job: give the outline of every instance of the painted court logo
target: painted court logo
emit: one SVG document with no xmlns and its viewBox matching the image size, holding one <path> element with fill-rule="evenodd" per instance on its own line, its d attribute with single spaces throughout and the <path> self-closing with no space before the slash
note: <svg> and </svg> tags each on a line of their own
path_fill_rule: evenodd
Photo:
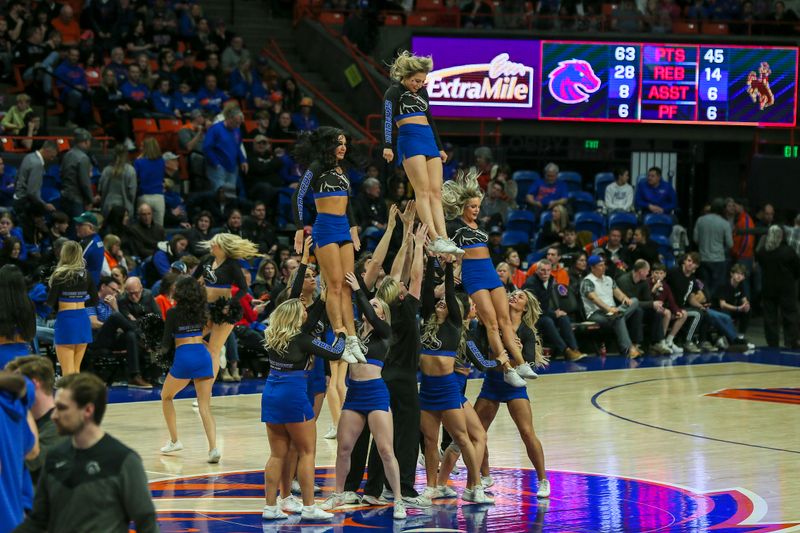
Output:
<svg viewBox="0 0 800 533">
<path fill-rule="evenodd" d="M 552 493 L 550 500 L 536 500 L 536 473 L 532 469 L 492 468 L 491 474 L 495 483 L 490 490 L 496 501 L 494 506 L 466 504 L 458 499 L 440 499 L 429 509 L 409 509 L 405 520 L 392 520 L 392 506 L 372 507 L 352 505 L 336 511 L 331 522 L 300 522 L 299 514 L 291 514 L 288 519 L 262 522 L 263 490 L 263 470 L 202 475 L 152 482 L 150 486 L 158 512 L 158 522 L 163 532 L 213 531 L 218 532 L 246 531 L 316 533 L 348 533 L 356 531 L 500 531 L 507 533 L 554 531 L 645 531 L 665 533 L 716 531 L 730 531 L 768 533 L 796 528 L 798 523 L 762 522 L 768 507 L 760 497 L 743 489 L 729 489 L 702 493 L 686 488 L 645 480 L 569 471 L 549 471 Z M 315 483 L 323 487 L 322 498 L 331 495 L 334 474 L 333 468 L 317 468 Z M 466 471 L 453 480 L 453 487 L 460 493 L 464 489 Z M 417 470 L 417 485 L 425 485 L 425 472 Z"/>
<path fill-rule="evenodd" d="M 495 56 L 489 63 L 458 65 L 430 72 L 427 77 L 427 88 L 430 98 L 435 105 L 448 106 L 495 107 L 519 107 L 530 108 L 533 104 L 533 67 L 520 63 L 511 61 L 509 53 L 502 53 Z"/>
<path fill-rule="evenodd" d="M 748 388 L 746 389 L 724 389 L 706 394 L 708 396 L 731 399 L 735 399 L 757 401 L 773 403 L 800 405 L 800 388 L 769 388 L 765 389 L 759 388 Z"/>
<path fill-rule="evenodd" d="M 592 93 L 596 92 L 601 87 L 601 81 L 595 74 L 591 65 L 586 60 L 572 59 L 570 60 L 560 61 L 558 67 L 550 72 L 548 87 L 553 98 L 562 103 L 569 104 L 574 104 L 587 101 Z"/>
</svg>

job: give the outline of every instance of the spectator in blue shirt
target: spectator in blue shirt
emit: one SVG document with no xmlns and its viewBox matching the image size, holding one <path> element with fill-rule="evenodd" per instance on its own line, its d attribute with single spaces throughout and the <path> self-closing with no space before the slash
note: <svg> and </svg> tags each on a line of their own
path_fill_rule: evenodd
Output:
<svg viewBox="0 0 800 533">
<path fill-rule="evenodd" d="M 85 70 L 80 65 L 80 51 L 76 48 L 70 48 L 65 59 L 55 70 L 56 85 L 60 93 L 60 98 L 66 109 L 66 127 L 74 128 L 76 124 L 84 125 L 91 114 L 90 100 L 88 94 L 88 83 Z"/>
<path fill-rule="evenodd" d="M 312 110 L 313 104 L 313 100 L 309 97 L 303 97 L 300 102 L 299 111 L 292 114 L 292 121 L 299 132 L 304 132 L 313 131 L 319 128 L 319 122 Z"/>
<path fill-rule="evenodd" d="M 186 236 L 182 234 L 176 234 L 168 241 L 163 241 L 158 243 L 157 250 L 154 254 L 152 260 L 159 278 L 163 278 L 170 270 L 172 264 L 180 259 L 185 253 L 188 246 L 188 240 Z"/>
<path fill-rule="evenodd" d="M 148 204 L 153 210 L 153 222 L 162 227 L 165 214 L 164 181 L 166 164 L 162 156 L 160 145 L 154 137 L 146 137 L 143 142 L 141 156 L 135 160 L 133 165 L 136 172 L 138 182 L 137 205 L 144 203 Z"/>
<path fill-rule="evenodd" d="M 170 81 L 169 79 L 159 79 L 156 90 L 151 95 L 151 99 L 155 112 L 165 117 L 173 117 L 176 115 L 175 111 L 173 94 L 171 94 Z"/>
<path fill-rule="evenodd" d="M 179 84 L 178 91 L 173 94 L 173 101 L 172 105 L 176 112 L 175 114 L 181 118 L 189 118 L 192 111 L 199 108 L 199 102 L 196 94 L 192 92 L 190 83 L 186 80 L 182 80 Z"/>
<path fill-rule="evenodd" d="M 151 105 L 149 88 L 141 81 L 141 70 L 139 66 L 135 64 L 131 64 L 128 69 L 128 79 L 121 85 L 120 90 L 126 102 L 130 107 L 133 114 L 137 116 L 144 116 L 148 115 Z"/>
<path fill-rule="evenodd" d="M 110 273 L 110 269 L 105 257 L 105 251 L 102 239 L 97 233 L 98 225 L 97 219 L 92 212 L 86 211 L 79 216 L 74 218 L 76 225 L 76 232 L 79 239 L 84 250 L 83 255 L 86 264 L 86 268 L 92 277 L 96 286 L 99 282 L 102 274 Z"/>
<path fill-rule="evenodd" d="M 227 94 L 218 88 L 216 75 L 208 74 L 205 79 L 205 85 L 198 91 L 197 96 L 199 103 L 203 110 L 209 113 L 218 114 L 222 109 L 224 103 L 228 98 Z"/>
<path fill-rule="evenodd" d="M 670 214 L 677 206 L 677 200 L 675 191 L 671 184 L 661 179 L 662 173 L 660 167 L 651 167 L 648 171 L 646 181 L 637 184 L 635 202 L 636 209 L 640 211 L 644 214 L 654 213 L 663 214 L 663 213 Z"/>
<path fill-rule="evenodd" d="M 229 106 L 223 113 L 224 120 L 213 125 L 206 132 L 203 145 L 203 151 L 206 158 L 206 173 L 211 185 L 211 191 L 217 191 L 221 188 L 235 195 L 237 185 L 239 168 L 246 174 L 248 170 L 247 158 L 242 143 L 242 136 L 240 127 L 244 119 L 242 111 L 237 106 Z"/>
<path fill-rule="evenodd" d="M 140 369 L 138 335 L 135 323 L 120 313 L 117 299 L 121 292 L 120 284 L 111 276 L 103 276 L 98 283 L 98 304 L 94 307 L 88 307 L 87 309 L 94 337 L 92 349 L 110 350 L 125 346 L 129 378 L 127 386 L 137 388 L 152 388 L 151 384 L 142 379 Z"/>
<path fill-rule="evenodd" d="M 568 189 L 565 183 L 557 181 L 559 171 L 559 167 L 552 162 L 545 166 L 544 173 L 545 175 L 544 180 L 536 181 L 529 189 L 526 196 L 526 201 L 537 214 L 545 210 L 549 210 L 558 205 L 564 205 L 567 203 Z"/>
</svg>

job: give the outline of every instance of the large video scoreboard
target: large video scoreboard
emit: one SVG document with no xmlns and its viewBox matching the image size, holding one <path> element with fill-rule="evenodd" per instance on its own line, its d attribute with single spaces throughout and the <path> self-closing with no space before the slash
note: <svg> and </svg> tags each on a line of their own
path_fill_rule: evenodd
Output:
<svg viewBox="0 0 800 533">
<path fill-rule="evenodd" d="M 538 120 L 745 125 L 792 127 L 796 125 L 798 61 L 798 48 L 727 45 L 491 39 L 414 36 L 412 42 L 413 53 L 433 56 L 435 70 L 428 75 L 427 86 L 434 116 L 447 117 L 493 118 Z"/>
</svg>

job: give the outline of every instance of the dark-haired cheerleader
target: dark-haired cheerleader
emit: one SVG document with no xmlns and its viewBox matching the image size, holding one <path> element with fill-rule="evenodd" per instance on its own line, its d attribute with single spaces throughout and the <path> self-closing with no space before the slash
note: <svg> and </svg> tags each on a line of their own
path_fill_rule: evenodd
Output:
<svg viewBox="0 0 800 533">
<path fill-rule="evenodd" d="M 0 270 L 0 370 L 10 361 L 16 357 L 30 354 L 30 343 L 36 333 L 36 314 L 34 304 L 28 296 L 25 280 L 21 270 L 14 265 L 5 265 Z"/>
<path fill-rule="evenodd" d="M 205 294 L 201 285 L 191 277 L 183 276 L 176 282 L 174 298 L 177 304 L 167 311 L 161 350 L 166 353 L 174 349 L 174 360 L 163 385 L 161 395 L 163 412 L 170 435 L 170 440 L 161 450 L 165 455 L 182 450 L 183 446 L 178 437 L 176 417 L 173 401 L 175 395 L 185 388 L 191 379 L 194 383 L 198 402 L 199 412 L 209 444 L 208 463 L 218 463 L 222 456 L 216 446 L 216 428 L 214 419 L 210 409 L 211 389 L 213 385 L 214 372 L 212 358 L 206 345 L 203 341 L 204 330 L 208 320 Z"/>
</svg>

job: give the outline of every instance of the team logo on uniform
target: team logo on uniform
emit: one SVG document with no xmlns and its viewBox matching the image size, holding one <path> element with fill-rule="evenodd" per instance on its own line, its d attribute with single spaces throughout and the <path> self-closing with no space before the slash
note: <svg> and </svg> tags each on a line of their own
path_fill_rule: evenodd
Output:
<svg viewBox="0 0 800 533">
<path fill-rule="evenodd" d="M 559 66 L 550 72 L 548 86 L 550 93 L 555 100 L 567 104 L 574 104 L 588 101 L 589 97 L 601 87 L 601 81 L 594 72 L 592 67 L 586 60 L 572 59 L 559 62 Z"/>
<path fill-rule="evenodd" d="M 769 78 L 771 71 L 769 64 L 766 62 L 761 62 L 759 67 L 758 74 L 752 70 L 747 77 L 747 92 L 754 103 L 758 104 L 761 111 L 768 107 L 773 105 L 775 100 L 774 95 L 770 87 Z"/>
</svg>

